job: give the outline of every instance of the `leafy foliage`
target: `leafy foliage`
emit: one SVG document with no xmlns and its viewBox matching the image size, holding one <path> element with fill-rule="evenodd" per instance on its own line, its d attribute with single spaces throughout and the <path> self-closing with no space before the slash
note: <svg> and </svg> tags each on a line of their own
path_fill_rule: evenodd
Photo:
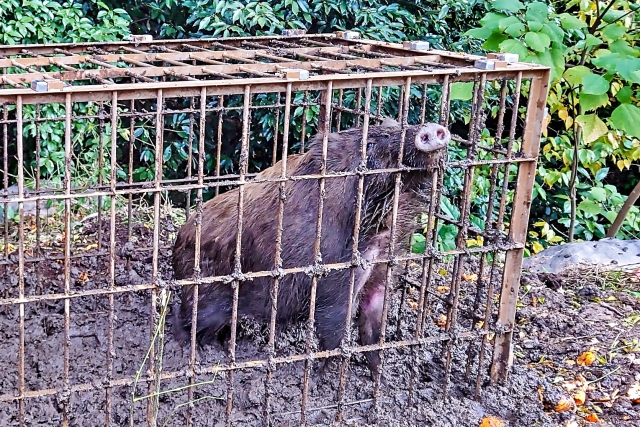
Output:
<svg viewBox="0 0 640 427">
<path fill-rule="evenodd" d="M 102 1 L 88 0 L 83 2 L 71 0 L 63 2 L 48 0 L 4 0 L 0 12 L 0 44 L 14 44 L 70 42 L 112 41 L 128 38 L 130 19 L 126 11 L 121 8 L 110 9 Z"/>
<path fill-rule="evenodd" d="M 640 158 L 640 132 L 637 124 L 640 119 L 639 99 L 640 95 L 640 53 L 635 46 L 638 40 L 636 16 L 637 3 L 628 1 L 569 0 L 549 5 L 541 2 L 495 1 L 491 10 L 480 22 L 481 27 L 467 31 L 468 35 L 484 40 L 482 47 L 489 51 L 517 53 L 523 61 L 550 66 L 552 79 L 548 101 L 550 121 L 543 143 L 531 220 L 539 230 L 531 232 L 533 252 L 538 252 L 547 245 L 576 238 L 589 239 L 605 237 L 605 226 L 615 218 L 615 212 L 627 199 L 612 185 L 607 185 L 606 180 L 612 167 L 628 171 Z M 624 224 L 619 236 L 639 233 L 638 210 L 634 208 Z"/>
</svg>

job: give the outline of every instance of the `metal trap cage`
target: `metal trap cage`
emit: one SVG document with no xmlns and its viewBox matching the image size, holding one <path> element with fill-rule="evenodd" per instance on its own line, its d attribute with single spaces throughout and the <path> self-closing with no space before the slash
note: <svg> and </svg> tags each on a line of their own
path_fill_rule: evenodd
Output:
<svg viewBox="0 0 640 427">
<path fill-rule="evenodd" d="M 406 409 L 458 386 L 478 396 L 485 382 L 505 380 L 512 361 L 511 343 L 522 260 L 549 77 L 548 68 L 497 57 L 487 58 L 428 49 L 423 43 L 394 44 L 361 39 L 351 32 L 321 35 L 18 46 L 0 46 L 0 137 L 2 148 L 2 240 L 0 298 L 0 365 L 5 374 L 0 381 L 0 419 L 11 425 L 53 424 L 72 425 L 316 425 L 332 420 L 403 418 Z M 315 180 L 325 200 L 341 194 L 323 193 L 327 180 L 354 177 L 361 187 L 366 175 L 402 173 L 406 165 L 333 174 L 324 168 L 318 173 L 292 177 L 284 169 L 267 177 L 258 174 L 290 154 L 305 153 L 312 136 L 361 127 L 363 135 L 387 117 L 395 118 L 403 127 L 431 122 L 449 126 L 454 134 L 445 165 L 435 170 L 429 197 L 406 254 L 380 256 L 377 262 L 387 265 L 381 341 L 371 346 L 359 346 L 348 319 L 345 338 L 337 349 L 319 351 L 314 340 L 315 311 L 285 332 L 276 330 L 276 312 L 262 326 L 237 318 L 239 289 L 262 277 L 277 285 L 286 275 L 304 273 L 312 279 L 311 308 L 319 281 L 325 272 L 359 269 L 355 246 L 348 261 L 326 265 L 317 249 L 323 230 L 305 245 L 316 246 L 315 263 L 282 267 L 283 206 L 292 201 L 278 196 L 278 210 L 264 213 L 278 229 L 272 266 L 264 271 L 233 270 L 223 275 L 174 280 L 169 260 L 179 226 L 195 214 L 197 242 L 216 237 L 202 235 L 203 203 L 238 188 L 235 263 L 252 252 L 240 243 L 255 218 L 242 216 L 247 184 L 260 182 L 284 189 L 287 183 Z M 230 339 L 225 350 L 212 345 L 199 349 L 194 332 L 186 347 L 173 342 L 169 314 L 184 286 L 225 282 L 234 292 Z M 362 353 L 378 349 L 382 357 L 382 377 L 367 378 Z M 311 369 L 326 358 L 338 363 L 323 376 Z M 316 228 L 323 218 L 322 207 L 299 226 Z M 354 204 L 360 222 L 362 190 Z M 392 271 L 402 271 L 401 279 L 394 281 Z M 398 211 L 397 190 L 391 212 Z"/>
</svg>

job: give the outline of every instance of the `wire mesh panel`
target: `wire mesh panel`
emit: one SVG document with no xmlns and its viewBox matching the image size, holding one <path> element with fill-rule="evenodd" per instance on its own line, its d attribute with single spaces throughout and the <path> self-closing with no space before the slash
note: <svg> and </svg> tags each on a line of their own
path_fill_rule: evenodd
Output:
<svg viewBox="0 0 640 427">
<path fill-rule="evenodd" d="M 479 57 L 327 35 L 310 36 L 0 47 L 0 135 L 2 147 L 2 281 L 0 285 L 0 366 L 6 374 L 0 381 L 0 418 L 10 424 L 117 425 L 313 425 L 398 419 L 408 410 L 448 395 L 451 388 L 479 397 L 487 381 L 505 379 L 510 365 L 511 334 L 548 79 L 547 68 L 517 62 L 487 70 L 474 66 Z M 423 147 L 436 141 L 445 145 L 434 151 Z"/>
</svg>

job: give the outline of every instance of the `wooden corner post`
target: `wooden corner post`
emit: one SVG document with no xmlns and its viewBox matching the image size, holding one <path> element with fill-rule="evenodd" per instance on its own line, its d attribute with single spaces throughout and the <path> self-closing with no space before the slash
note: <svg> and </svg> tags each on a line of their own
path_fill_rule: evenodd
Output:
<svg viewBox="0 0 640 427">
<path fill-rule="evenodd" d="M 545 119 L 545 109 L 548 92 L 550 73 L 546 68 L 538 76 L 531 79 L 526 121 L 522 145 L 522 156 L 530 160 L 519 163 L 509 236 L 510 242 L 523 244 L 521 248 L 509 250 L 506 254 L 503 281 L 500 296 L 498 320 L 496 326 L 498 331 L 495 340 L 493 358 L 491 369 L 491 383 L 504 382 L 513 363 L 512 339 L 521 274 L 522 263 L 527 232 L 534 183 L 536 174 L 537 158 L 539 151 L 541 135 Z"/>
</svg>

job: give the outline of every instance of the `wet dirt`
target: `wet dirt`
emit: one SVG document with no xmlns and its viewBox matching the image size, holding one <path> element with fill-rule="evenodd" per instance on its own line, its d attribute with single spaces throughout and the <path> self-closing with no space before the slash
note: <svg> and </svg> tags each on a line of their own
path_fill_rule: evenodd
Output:
<svg viewBox="0 0 640 427">
<path fill-rule="evenodd" d="M 425 426 L 479 426 L 485 416 L 496 416 L 509 426 L 549 426 L 582 425 L 587 414 L 596 413 L 604 426 L 640 426 L 640 405 L 629 397 L 629 388 L 640 381 L 640 352 L 631 342 L 640 336 L 638 323 L 632 324 L 632 315 L 640 312 L 640 302 L 629 293 L 587 285 L 569 290 L 559 277 L 555 282 L 528 275 L 517 316 L 514 366 L 506 385 L 489 385 L 488 362 L 492 355 L 486 350 L 482 370 L 480 399 L 473 399 L 478 366 L 474 363 L 466 379 L 469 341 L 457 340 L 452 346 L 449 386 L 445 389 L 445 358 L 442 343 L 392 349 L 384 352 L 384 379 L 376 412 L 372 400 L 374 387 L 361 354 L 351 355 L 343 401 L 360 403 L 345 405 L 342 420 L 336 425 Z M 24 426 L 61 425 L 65 411 L 71 426 L 145 425 L 150 407 L 148 382 L 140 381 L 135 392 L 129 381 L 140 369 L 150 345 L 154 325 L 158 318 L 152 289 L 113 293 L 113 334 L 110 339 L 110 299 L 107 293 L 69 298 L 68 365 L 65 361 L 65 301 L 57 299 L 24 304 L 24 389 L 27 394 L 42 394 L 24 399 Z M 224 374 L 214 376 L 199 370 L 228 360 L 228 354 L 222 347 L 212 346 L 197 349 L 193 393 L 189 402 L 187 375 L 191 350 L 172 340 L 170 312 L 166 324 L 166 342 L 162 352 L 162 371 L 172 376 L 159 382 L 158 425 L 184 426 L 190 412 L 194 426 L 225 426 L 228 383 L 233 384 L 232 426 L 265 426 L 265 391 L 270 390 L 270 421 L 277 426 L 300 426 L 301 386 L 305 362 L 279 364 L 267 388 L 265 367 L 237 370 L 231 380 Z M 18 399 L 9 399 L 19 391 L 20 318 L 17 304 L 0 306 L 0 406 L 0 426 L 20 425 Z M 100 223 L 102 248 L 95 248 L 99 223 L 86 222 L 81 239 L 74 241 L 74 253 L 88 255 L 70 260 L 69 291 L 106 291 L 111 286 L 108 221 Z M 149 283 L 153 273 L 153 250 L 143 248 L 153 243 L 153 229 L 140 224 L 132 225 L 132 239 L 124 223 L 116 227 L 115 287 Z M 307 413 L 308 425 L 328 425 L 335 420 L 340 368 L 337 360 L 321 376 L 316 362 L 311 373 L 307 408 L 321 408 Z M 62 261 L 49 260 L 25 264 L 25 296 L 64 293 L 65 275 Z M 417 291 L 412 288 L 403 302 L 400 291 L 393 293 L 386 339 L 393 341 L 412 337 L 417 313 L 410 304 Z M 268 336 L 266 326 L 241 318 L 236 354 L 238 363 L 264 359 Z M 158 285 L 171 290 L 170 245 L 177 229 L 170 220 L 160 220 L 158 257 Z M 276 357 L 305 353 L 305 324 L 294 324 L 276 335 Z M 589 385 L 585 386 L 587 403 L 560 413 L 552 408 L 565 397 L 573 399 L 565 384 L 582 377 Z M 18 298 L 18 262 L 1 267 L 0 297 Z M 432 297 L 424 337 L 443 333 L 437 320 L 446 310 L 441 300 Z M 570 362 L 589 349 L 600 357 L 614 349 L 617 355 L 584 367 Z M 470 310 L 475 289 L 470 288 L 461 294 L 460 313 Z M 60 242 L 45 250 L 49 256 L 63 253 Z M 432 288 L 449 285 L 449 277 L 438 276 Z M 461 314 L 460 329 L 467 330 L 471 322 Z M 85 385 L 85 390 L 65 391 L 65 386 Z M 110 340 L 113 348 L 112 367 L 109 363 Z M 104 255 L 90 255 L 99 249 L 108 250 Z M 473 274 L 474 262 L 464 269 Z M 170 306 L 178 302 L 174 291 Z M 476 341 L 470 349 L 477 354 Z M 140 371 L 145 378 L 147 366 Z"/>
</svg>

